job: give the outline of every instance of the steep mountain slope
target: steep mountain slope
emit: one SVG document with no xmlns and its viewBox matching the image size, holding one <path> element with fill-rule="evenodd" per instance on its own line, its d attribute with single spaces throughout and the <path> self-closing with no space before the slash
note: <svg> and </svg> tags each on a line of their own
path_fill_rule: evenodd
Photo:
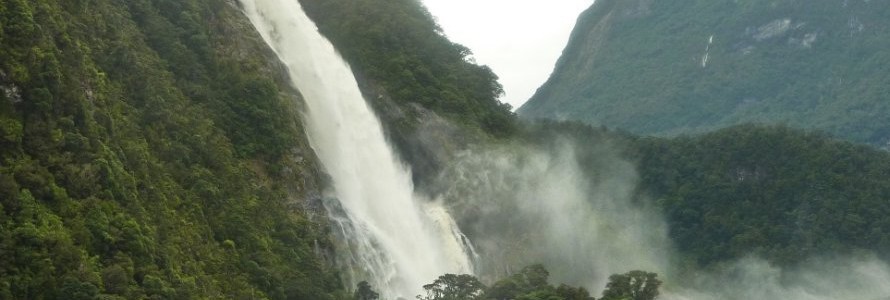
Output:
<svg viewBox="0 0 890 300">
<path fill-rule="evenodd" d="M 133 0 L 63 1 L 5 0 L 0 3 L 0 191 L 0 299 L 289 299 L 329 299 L 340 287 L 332 271 L 327 269 L 321 255 L 328 242 L 322 226 L 309 220 L 312 212 L 303 208 L 317 195 L 317 168 L 296 115 L 298 96 L 284 84 L 276 60 L 236 8 L 224 0 L 164 1 Z"/>
<path fill-rule="evenodd" d="M 447 70 L 485 69 L 463 61 L 441 36 L 421 35 L 422 30 L 437 30 L 414 0 L 387 1 L 303 0 L 307 13 L 317 21 L 321 31 L 331 39 L 360 76 L 367 97 L 380 113 L 403 157 L 412 165 L 421 184 L 431 177 L 441 180 L 438 165 L 454 163 L 441 153 L 466 144 L 491 144 L 460 131 L 449 135 L 435 129 L 454 123 L 463 128 L 482 128 L 483 132 L 497 136 L 499 131 L 484 126 L 470 115 L 448 109 L 454 99 L 436 96 L 444 91 L 484 102 L 472 107 L 488 107 L 487 114 L 500 116 L 490 121 L 504 120 L 510 133 L 500 142 L 517 147 L 533 146 L 538 138 L 550 141 L 553 136 L 578 134 L 578 152 L 586 172 L 596 173 L 590 178 L 602 178 L 610 175 L 596 163 L 598 152 L 590 150 L 606 147 L 598 144 L 618 140 L 618 151 L 637 164 L 641 179 L 638 193 L 655 199 L 667 214 L 673 241 L 685 244 L 680 250 L 691 259 L 705 264 L 724 261 L 753 251 L 777 263 L 795 263 L 806 256 L 791 257 L 790 252 L 816 255 L 863 249 L 886 253 L 890 246 L 882 241 L 886 226 L 874 212 L 888 210 L 882 202 L 888 197 L 883 176 L 888 170 L 887 154 L 824 137 L 781 127 L 738 127 L 697 138 L 651 139 L 594 130 L 584 126 L 558 125 L 559 129 L 538 131 L 538 125 L 512 124 L 510 117 L 484 89 L 455 89 L 481 80 L 474 77 L 455 76 Z M 755 181 L 733 179 L 733 172 L 769 168 L 769 176 Z M 765 219 L 753 209 L 740 216 L 732 208 L 742 204 L 766 209 L 773 218 Z M 612 5 L 628 9 L 645 6 L 646 1 L 616 2 Z M 834 206 L 847 205 L 844 209 L 795 210 L 808 205 Z M 848 224 L 823 236 L 815 233 L 843 220 Z M 439 88 L 425 89 L 423 82 L 413 81 L 431 75 Z M 783 217 L 795 213 L 808 222 L 795 229 L 795 221 Z M 828 192 L 832 194 L 808 202 L 807 197 Z M 701 203 L 714 204 L 703 209 L 690 210 Z M 717 224 L 720 215 L 734 221 Z M 729 197 L 735 190 L 745 193 Z M 484 76 L 489 83 L 493 74 Z M 857 184 L 838 184 L 833 181 Z"/>
<path fill-rule="evenodd" d="M 324 218 L 313 213 L 324 181 L 299 122 L 299 95 L 287 86 L 276 61 L 231 0 L 1 0 L 0 9 L 0 299 L 348 299 L 326 256 L 331 246 Z M 783 262 L 792 251 L 812 248 L 886 250 L 888 226 L 875 216 L 886 216 L 887 154 L 790 131 L 742 128 L 699 139 L 655 140 L 624 137 L 630 159 L 641 162 L 645 192 L 659 199 L 677 229 L 671 237 L 688 243 L 684 251 L 702 262 L 717 261 L 752 250 Z M 435 176 L 450 153 L 474 142 L 513 140 L 528 132 L 496 98 L 500 89 L 491 71 L 466 61 L 467 50 L 442 38 L 431 18 L 415 0 L 302 0 L 307 10 L 362 77 L 366 96 L 382 115 L 391 137 L 421 179 Z M 751 211 L 737 215 L 731 203 L 748 203 L 748 208 L 770 208 L 769 219 Z M 797 223 L 811 228 L 798 239 Z M 800 176 L 773 180 L 792 171 Z M 591 163 L 585 171 L 604 172 Z M 724 197 L 736 191 L 745 191 L 736 198 Z M 738 174 L 753 176 L 751 180 L 738 180 Z M 779 201 L 802 192 L 788 203 Z M 837 156 L 851 159 L 830 163 Z M 822 229 L 834 230 L 823 238 Z"/>
<path fill-rule="evenodd" d="M 471 50 L 447 39 L 426 9 L 417 0 L 396 0 L 388 1 L 360 0 L 356 1 L 344 0 L 323 1 L 317 0 L 302 0 L 305 9 L 318 25 L 320 31 L 332 41 L 360 76 L 364 78 L 369 100 L 379 106 L 380 99 L 384 94 L 403 107 L 412 102 L 466 127 L 482 129 L 486 133 L 497 136 L 507 136 L 515 131 L 512 116 L 507 105 L 496 100 L 503 92 L 495 74 L 487 66 L 480 66 L 466 60 Z"/>
<path fill-rule="evenodd" d="M 885 146 L 890 140 L 890 75 L 884 67 L 890 62 L 890 57 L 885 50 L 890 44 L 890 22 L 886 17 L 890 4 L 885 1 L 842 0 L 795 1 L 791 0 L 769 1 L 705 1 L 599 0 L 581 16 L 570 42 L 551 77 L 518 112 L 526 118 L 568 119 L 619 128 L 641 134 L 667 135 L 702 132 L 741 123 L 766 123 L 820 130 L 854 141 Z"/>
<path fill-rule="evenodd" d="M 694 137 L 664 138 L 630 136 L 593 128 L 583 124 L 545 122 L 531 130 L 531 139 L 538 144 L 560 144 L 560 137 L 569 137 L 573 140 L 580 165 L 592 180 L 588 185 L 593 186 L 622 172 L 603 162 L 603 148 L 612 148 L 637 166 L 639 181 L 635 194 L 638 202 L 653 204 L 663 212 L 667 222 L 669 235 L 682 257 L 701 265 L 710 265 L 754 255 L 764 258 L 778 265 L 794 265 L 816 257 L 830 257 L 862 251 L 872 252 L 885 259 L 890 258 L 890 224 L 884 216 L 890 212 L 890 153 L 865 145 L 856 144 L 781 126 L 763 127 L 748 125 L 735 126 Z"/>
<path fill-rule="evenodd" d="M 414 181 L 424 188 L 428 180 L 436 175 L 448 159 L 449 154 L 474 141 L 512 138 L 517 131 L 516 119 L 509 106 L 496 100 L 502 93 L 502 87 L 497 81 L 497 76 L 488 68 L 468 61 L 469 49 L 447 39 L 426 9 L 416 0 L 301 0 L 306 12 L 316 23 L 321 31 L 337 48 L 355 72 L 366 98 L 376 110 L 388 132 L 390 139 L 415 172 Z"/>
<path fill-rule="evenodd" d="M 335 248 L 327 235 L 328 226 L 319 206 L 324 179 L 305 137 L 299 117 L 301 98 L 288 84 L 282 68 L 232 0 L 43 1 L 5 0 L 0 1 L 0 178 L 0 299 L 125 299 L 162 298 L 325 299 L 346 297 L 335 271 L 328 268 L 327 252 Z M 492 71 L 465 61 L 467 50 L 442 37 L 431 18 L 417 1 L 306 2 L 307 9 L 323 4 L 314 16 L 363 74 L 367 95 L 384 115 L 392 137 L 403 149 L 419 149 L 419 145 L 444 138 L 422 139 L 424 124 L 442 124 L 446 131 L 472 132 L 471 136 L 510 136 L 515 129 L 513 115 L 495 99 L 501 90 Z M 434 172 L 426 151 L 404 151 L 415 155 L 411 162 Z"/>
<path fill-rule="evenodd" d="M 636 142 L 643 192 L 656 197 L 669 221 L 671 236 L 679 250 L 705 264 L 757 254 L 781 265 L 794 264 L 813 257 L 849 254 L 859 250 L 871 251 L 886 259 L 890 258 L 890 223 L 884 216 L 890 212 L 890 154 L 872 147 L 834 140 L 821 135 L 809 134 L 783 127 L 756 127 L 743 125 L 724 129 L 695 138 L 659 139 L 641 139 Z"/>
</svg>

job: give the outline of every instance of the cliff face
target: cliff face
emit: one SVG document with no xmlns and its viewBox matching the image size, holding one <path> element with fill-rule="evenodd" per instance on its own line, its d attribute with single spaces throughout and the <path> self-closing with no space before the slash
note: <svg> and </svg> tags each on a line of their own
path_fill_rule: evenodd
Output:
<svg viewBox="0 0 890 300">
<path fill-rule="evenodd" d="M 319 203 L 325 181 L 299 120 L 300 94 L 288 86 L 282 67 L 232 0 L 91 0 L 87 1 L 5 0 L 0 1 L 0 202 L 0 299 L 73 299 L 214 298 L 327 299 L 347 297 L 324 255 L 334 247 L 326 232 L 328 226 Z M 467 49 L 446 40 L 418 1 L 317 1 L 305 0 L 306 9 L 357 70 L 367 97 L 379 112 L 396 145 L 417 170 L 418 180 L 435 175 L 443 158 L 471 139 L 509 136 L 515 129 L 513 114 L 496 100 L 501 90 L 491 70 L 466 62 Z"/>
<path fill-rule="evenodd" d="M 675 2 L 600 0 L 581 16 L 570 42 L 550 79 L 518 112 L 523 117 L 578 120 L 589 124 L 615 127 L 641 134 L 670 135 L 702 132 L 742 123 L 779 123 L 801 128 L 822 130 L 853 141 L 885 145 L 890 137 L 889 105 L 886 87 L 890 80 L 883 68 L 890 60 L 883 50 L 890 42 L 890 23 L 883 15 L 890 7 L 885 1 L 812 1 L 805 4 L 798 1 L 690 1 Z"/>
<path fill-rule="evenodd" d="M 312 220 L 311 200 L 318 197 L 317 166 L 298 119 L 299 95 L 286 85 L 279 64 L 232 2 L 221 0 L 48 1 L 6 0 L 0 2 L 0 183 L 0 299 L 175 299 L 214 298 L 328 299 L 340 286 L 317 254 L 326 247 L 325 227 Z"/>
</svg>

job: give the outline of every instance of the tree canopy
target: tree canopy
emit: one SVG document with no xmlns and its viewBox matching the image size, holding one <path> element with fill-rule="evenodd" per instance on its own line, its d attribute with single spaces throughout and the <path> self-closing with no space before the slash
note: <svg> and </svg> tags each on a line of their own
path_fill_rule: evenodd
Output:
<svg viewBox="0 0 890 300">
<path fill-rule="evenodd" d="M 309 212 L 294 203 L 310 199 L 316 168 L 297 118 L 296 95 L 285 85 L 273 55 L 238 10 L 223 0 L 71 0 L 0 0 L 0 299 L 197 299 L 220 298 L 263 299 L 330 299 L 342 290 L 334 273 L 326 267 L 317 254 L 331 246 L 319 225 L 309 220 Z"/>
<path fill-rule="evenodd" d="M 427 294 L 416 296 L 420 300 L 595 300 L 584 287 L 574 287 L 563 284 L 555 287 L 548 282 L 549 273 L 543 265 L 533 265 L 524 268 L 519 272 L 497 281 L 488 288 L 472 275 L 460 275 L 448 274 L 441 276 L 431 284 L 424 286 Z M 657 278 L 657 274 L 643 271 L 632 271 L 627 273 L 612 275 L 604 291 L 602 300 L 655 300 L 658 296 L 661 283 Z"/>
<path fill-rule="evenodd" d="M 459 275 L 451 274 L 445 274 L 436 279 L 433 283 L 422 286 L 426 292 L 425 296 L 418 296 L 417 299 L 422 300 L 471 300 L 482 299 L 481 296 L 486 287 L 475 276 L 464 274 Z"/>
<path fill-rule="evenodd" d="M 610 276 L 609 281 L 604 291 L 601 300 L 655 300 L 659 294 L 659 288 L 663 282 L 657 279 L 657 274 L 638 270 L 622 274 L 617 274 Z"/>
</svg>

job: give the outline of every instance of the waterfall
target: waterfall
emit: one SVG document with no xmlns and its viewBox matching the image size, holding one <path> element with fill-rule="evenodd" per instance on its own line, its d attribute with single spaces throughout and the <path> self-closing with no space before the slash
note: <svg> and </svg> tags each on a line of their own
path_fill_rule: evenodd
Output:
<svg viewBox="0 0 890 300">
<path fill-rule="evenodd" d="M 351 70 L 328 41 L 318 33 L 317 27 L 305 14 L 297 0 L 240 0 L 245 13 L 264 39 L 286 65 L 293 84 L 305 97 L 306 109 L 303 117 L 310 143 L 333 182 L 335 203 L 327 206 L 338 231 L 346 244 L 338 249 L 349 268 L 350 284 L 367 279 L 385 298 L 394 299 L 400 297 L 411 299 L 420 292 L 423 285 L 446 273 L 471 273 L 470 246 L 447 211 L 437 203 L 415 194 L 409 170 L 393 152 L 387 142 L 379 121 L 363 98 Z"/>
</svg>

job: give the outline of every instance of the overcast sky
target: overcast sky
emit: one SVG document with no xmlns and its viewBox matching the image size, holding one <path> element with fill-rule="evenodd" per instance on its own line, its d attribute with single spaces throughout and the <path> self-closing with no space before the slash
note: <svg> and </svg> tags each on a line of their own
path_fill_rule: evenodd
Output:
<svg viewBox="0 0 890 300">
<path fill-rule="evenodd" d="M 472 49 L 477 63 L 490 66 L 500 78 L 500 82 L 504 87 L 506 95 L 500 100 L 511 104 L 515 109 L 522 105 L 549 76 L 567 41 L 578 15 L 592 4 L 594 0 L 422 0 L 451 40 Z"/>
</svg>

